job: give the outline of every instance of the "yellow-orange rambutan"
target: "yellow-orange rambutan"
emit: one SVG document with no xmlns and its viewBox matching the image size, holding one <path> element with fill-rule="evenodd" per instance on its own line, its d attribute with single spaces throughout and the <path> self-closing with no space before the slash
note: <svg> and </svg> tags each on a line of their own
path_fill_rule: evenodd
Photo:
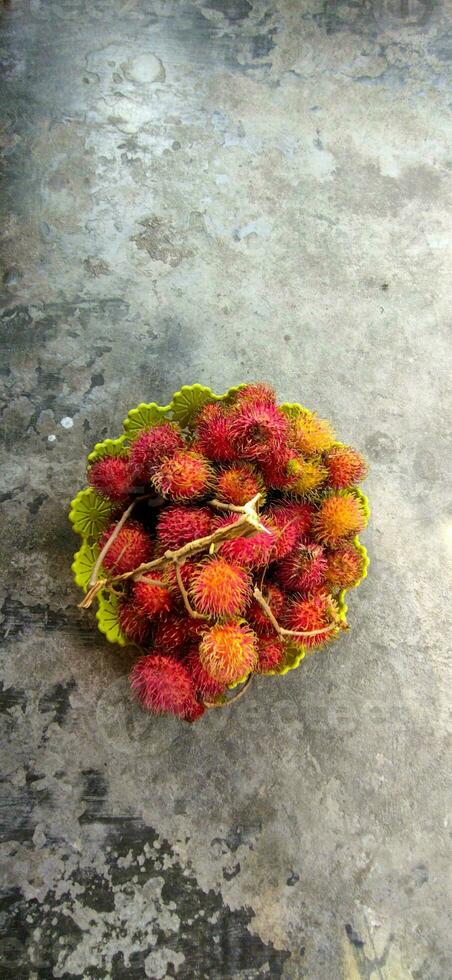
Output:
<svg viewBox="0 0 452 980">
<path fill-rule="evenodd" d="M 296 495 L 303 496 L 308 495 L 317 490 L 324 484 L 329 473 L 323 464 L 321 458 L 317 456 L 305 460 L 301 458 L 290 460 L 287 468 L 290 478 L 290 492 Z"/>
<path fill-rule="evenodd" d="M 367 520 L 363 504 L 360 498 L 345 491 L 339 491 L 328 496 L 324 499 L 313 519 L 313 531 L 318 540 L 328 545 L 334 545 L 343 539 L 358 534 L 365 527 Z"/>
<path fill-rule="evenodd" d="M 207 459 L 198 453 L 187 450 L 181 450 L 163 461 L 153 474 L 153 482 L 159 493 L 174 500 L 189 500 L 205 495 L 213 483 L 214 476 L 212 467 Z"/>
<path fill-rule="evenodd" d="M 260 504 L 263 504 L 265 497 L 265 488 L 263 479 L 255 467 L 247 463 L 237 463 L 226 468 L 221 471 L 218 477 L 215 494 L 218 499 L 237 506 L 242 506 L 250 500 L 259 492 L 264 494 Z"/>
<path fill-rule="evenodd" d="M 327 557 L 326 580 L 329 584 L 341 588 L 350 588 L 356 585 L 363 575 L 365 564 L 364 554 L 351 543 L 345 543 L 329 553 Z"/>
<path fill-rule="evenodd" d="M 196 566 L 196 570 L 190 584 L 190 592 L 195 608 L 199 612 L 212 617 L 234 617 L 243 612 L 250 598 L 251 592 L 251 582 L 250 577 L 244 569 L 236 565 L 231 564 L 223 557 L 217 556 L 201 562 Z"/>
<path fill-rule="evenodd" d="M 249 674 L 255 667 L 257 660 L 257 636 L 245 623 L 237 622 L 217 623 L 205 632 L 199 647 L 199 654 L 201 663 L 207 672 L 217 681 L 226 685 L 230 684 Z"/>
<path fill-rule="evenodd" d="M 347 446 L 335 446 L 325 455 L 325 462 L 328 472 L 328 480 L 330 485 L 336 489 L 341 489 L 352 486 L 361 482 L 365 477 L 367 473 L 367 465 L 361 454 L 352 448 Z"/>
<path fill-rule="evenodd" d="M 291 420 L 291 430 L 292 440 L 297 449 L 307 456 L 319 454 L 329 449 L 332 445 L 335 439 L 334 432 L 329 422 L 320 418 L 313 412 L 304 409 Z"/>
</svg>

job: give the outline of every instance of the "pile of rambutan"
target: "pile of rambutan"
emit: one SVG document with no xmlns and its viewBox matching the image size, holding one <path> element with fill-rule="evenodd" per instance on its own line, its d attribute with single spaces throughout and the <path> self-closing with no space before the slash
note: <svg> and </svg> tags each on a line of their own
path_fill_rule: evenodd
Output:
<svg viewBox="0 0 452 980">
<path fill-rule="evenodd" d="M 304 655 L 329 643 L 346 627 L 344 594 L 365 576 L 368 562 L 365 549 L 357 539 L 370 514 L 366 498 L 357 487 L 366 475 L 366 463 L 358 451 L 337 441 L 330 423 L 298 405 L 278 405 L 274 390 L 264 383 L 245 384 L 220 397 L 199 385 L 183 388 L 165 408 L 143 405 L 129 413 L 123 437 L 99 444 L 88 458 L 88 487 L 74 499 L 71 516 L 74 527 L 85 539 L 73 565 L 77 583 L 85 589 L 84 608 L 97 598 L 99 626 L 109 639 L 135 648 L 136 658 L 130 674 L 131 691 L 142 707 L 157 714 L 170 713 L 192 723 L 209 708 L 229 703 L 227 689 L 248 683 L 253 674 L 283 674 L 299 664 Z"/>
</svg>

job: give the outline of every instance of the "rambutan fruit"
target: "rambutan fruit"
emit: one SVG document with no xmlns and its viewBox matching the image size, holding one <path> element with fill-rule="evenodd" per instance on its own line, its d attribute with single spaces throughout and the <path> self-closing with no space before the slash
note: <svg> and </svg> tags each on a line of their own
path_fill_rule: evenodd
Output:
<svg viewBox="0 0 452 980">
<path fill-rule="evenodd" d="M 149 483 L 155 471 L 162 461 L 184 447 L 184 439 L 178 426 L 174 423 L 165 421 L 146 431 L 142 432 L 132 444 L 130 451 L 130 472 L 135 483 L 140 482 Z"/>
<path fill-rule="evenodd" d="M 343 544 L 333 551 L 329 552 L 327 558 L 326 581 L 331 585 L 340 588 L 350 588 L 356 585 L 363 575 L 365 564 L 364 555 L 352 544 Z"/>
<path fill-rule="evenodd" d="M 181 501 L 203 496 L 213 484 L 214 474 L 209 461 L 199 454 L 188 450 L 180 450 L 163 461 L 153 473 L 153 482 L 158 492 L 169 498 Z"/>
<path fill-rule="evenodd" d="M 325 482 L 329 473 L 319 457 L 313 457 L 306 460 L 298 458 L 290 460 L 287 468 L 290 479 L 290 484 L 289 489 L 293 494 L 303 496 L 312 493 L 320 488 Z"/>
<path fill-rule="evenodd" d="M 343 490 L 330 495 L 324 499 L 313 519 L 313 531 L 318 540 L 328 545 L 334 545 L 342 539 L 358 534 L 365 526 L 367 521 L 363 504 L 360 498 Z"/>
<path fill-rule="evenodd" d="M 238 463 L 228 467 L 220 472 L 215 491 L 216 497 L 220 500 L 238 506 L 242 506 L 252 499 L 259 491 L 262 495 L 261 504 L 265 501 L 265 488 L 263 479 L 256 469 L 251 464 L 245 463 Z"/>
<path fill-rule="evenodd" d="M 140 646 L 144 646 L 148 644 L 150 640 L 152 629 L 149 619 L 143 617 L 142 613 L 130 599 L 125 598 L 119 603 L 118 610 L 118 617 L 121 629 L 125 636 L 131 641 Z"/>
<path fill-rule="evenodd" d="M 258 660 L 255 669 L 255 673 L 266 673 L 272 670 L 276 670 L 283 663 L 285 654 L 285 646 L 283 641 L 276 636 L 259 638 L 258 647 Z"/>
<path fill-rule="evenodd" d="M 206 708 L 201 702 L 196 700 L 190 708 L 183 716 L 183 720 L 192 723 L 199 719 L 205 712 Z"/>
<path fill-rule="evenodd" d="M 231 410 L 230 421 L 230 429 L 231 437 L 238 453 L 247 459 L 261 461 L 269 458 L 287 443 L 289 432 L 289 423 L 282 411 L 275 405 L 260 402 L 240 403 Z"/>
<path fill-rule="evenodd" d="M 138 522 L 128 521 L 124 525 L 110 545 L 108 550 L 103 559 L 102 564 L 104 568 L 118 575 L 134 570 L 141 564 L 151 560 L 153 547 L 151 539 L 145 530 Z M 116 525 L 111 525 L 103 534 L 98 542 L 101 551 L 114 531 Z"/>
<path fill-rule="evenodd" d="M 342 489 L 361 482 L 365 477 L 367 473 L 367 466 L 365 461 L 361 454 L 352 448 L 347 446 L 335 446 L 325 455 L 325 464 L 328 470 L 329 484 L 336 489 Z"/>
<path fill-rule="evenodd" d="M 275 529 L 276 537 L 272 550 L 272 559 L 278 560 L 288 555 L 299 541 L 309 535 L 311 527 L 314 510 L 311 504 L 293 502 L 277 504 L 271 507 L 267 513 L 272 525 Z"/>
<path fill-rule="evenodd" d="M 152 570 L 135 581 L 132 588 L 132 595 L 134 603 L 141 613 L 151 619 L 155 618 L 170 611 L 173 603 L 173 597 L 166 583 L 164 573 L 159 570 Z"/>
<path fill-rule="evenodd" d="M 279 582 L 285 588 L 293 592 L 309 592 L 314 591 L 324 582 L 327 568 L 327 560 L 324 548 L 317 544 L 304 544 L 300 543 L 294 551 L 279 563 L 275 572 Z"/>
<path fill-rule="evenodd" d="M 217 697 L 223 693 L 225 689 L 225 684 L 217 681 L 206 671 L 202 664 L 199 655 L 198 647 L 194 647 L 188 652 L 184 661 L 194 681 L 196 690 L 201 699 L 209 701 Z"/>
<path fill-rule="evenodd" d="M 205 632 L 199 647 L 199 655 L 202 666 L 218 682 L 227 685 L 244 677 L 254 669 L 257 661 L 257 636 L 246 624 L 237 622 L 217 623 Z"/>
<path fill-rule="evenodd" d="M 241 405 L 246 403 L 251 404 L 255 403 L 273 405 L 277 405 L 277 397 L 275 391 L 271 386 L 261 382 L 245 384 L 235 394 L 233 400 L 233 405 Z"/>
<path fill-rule="evenodd" d="M 202 408 L 196 417 L 195 443 L 197 450 L 207 458 L 216 462 L 224 462 L 231 461 L 236 456 L 230 433 L 230 419 L 223 405 L 216 403 L 209 403 Z"/>
<path fill-rule="evenodd" d="M 176 656 L 180 653 L 187 640 L 186 617 L 175 613 L 171 613 L 168 615 L 163 615 L 156 621 L 154 630 L 153 645 L 156 651 L 160 653 Z"/>
<path fill-rule="evenodd" d="M 243 612 L 250 598 L 251 592 L 251 583 L 249 575 L 242 568 L 229 563 L 224 557 L 216 556 L 199 563 L 190 584 L 190 594 L 197 611 L 211 617 L 225 616 L 230 617 L 236 616 Z"/>
<path fill-rule="evenodd" d="M 159 515 L 156 528 L 157 544 L 162 546 L 162 550 L 177 550 L 189 542 L 208 535 L 211 529 L 212 515 L 208 508 L 181 506 L 169 506 L 162 510 Z"/>
<path fill-rule="evenodd" d="M 327 420 L 320 419 L 315 413 L 307 410 L 303 410 L 291 420 L 291 430 L 292 440 L 297 449 L 307 456 L 319 454 L 329 449 L 332 445 L 335 438 L 333 430 L 330 424 Z"/>
<path fill-rule="evenodd" d="M 260 518 L 263 527 L 267 527 L 267 531 L 258 531 L 247 537 L 238 537 L 217 545 L 217 549 L 220 554 L 233 564 L 237 564 L 250 569 L 260 568 L 271 560 L 272 549 L 276 539 L 276 534 L 269 518 Z M 236 515 L 229 515 L 214 519 L 213 526 L 217 528 L 235 523 L 237 519 Z"/>
<path fill-rule="evenodd" d="M 259 636 L 274 635 L 275 630 L 270 620 L 257 600 L 253 599 L 247 612 L 247 618 L 253 630 L 257 632 Z M 282 615 L 285 604 L 285 598 L 284 594 L 278 586 L 272 583 L 268 583 L 262 590 L 263 595 L 273 614 L 278 623 Z"/>
<path fill-rule="evenodd" d="M 89 468 L 88 473 L 88 481 L 90 485 L 96 492 L 110 500 L 116 502 L 120 502 L 126 500 L 131 491 L 132 483 L 129 471 L 129 467 L 127 459 L 123 457 L 107 456 L 94 462 Z"/>
<path fill-rule="evenodd" d="M 291 486 L 295 481 L 295 477 L 288 474 L 288 466 L 290 462 L 294 457 L 294 453 L 285 443 L 278 446 L 270 446 L 267 457 L 259 461 L 265 484 L 268 488 L 286 491 L 290 490 Z"/>
<path fill-rule="evenodd" d="M 306 597 L 294 599 L 286 608 L 284 625 L 289 629 L 297 631 L 308 632 L 316 630 L 320 631 L 334 623 L 337 615 L 337 607 L 331 596 L 326 591 L 319 591 Z M 308 647 L 320 646 L 327 642 L 337 631 L 338 626 L 336 628 L 310 636 L 294 638 L 295 643 Z"/>
<path fill-rule="evenodd" d="M 130 679 L 132 691 L 144 708 L 157 714 L 170 713 L 183 718 L 196 710 L 195 686 L 189 671 L 183 663 L 170 657 L 163 656 L 154 653 L 138 658 L 131 672 Z"/>
</svg>

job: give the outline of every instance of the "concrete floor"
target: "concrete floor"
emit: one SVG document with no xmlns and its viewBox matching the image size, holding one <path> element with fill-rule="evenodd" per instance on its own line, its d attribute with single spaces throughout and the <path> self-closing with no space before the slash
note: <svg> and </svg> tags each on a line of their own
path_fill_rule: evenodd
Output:
<svg viewBox="0 0 452 980">
<path fill-rule="evenodd" d="M 3 181 L 2 432 L 8 454 L 2 467 L 3 649 L 4 878 L 5 888 L 1 978 L 306 978 L 313 980 L 449 980 L 452 970 L 447 913 L 447 782 L 446 567 L 452 544 L 448 407 L 448 178 L 451 160 L 447 73 L 451 45 L 445 6 L 430 0 L 10 0 L 0 13 L 3 81 L 1 145 Z M 84 456 L 96 440 L 116 433 L 128 409 L 143 399 L 165 402 L 182 383 L 205 381 L 218 391 L 251 377 L 273 381 L 282 400 L 298 400 L 333 419 L 340 436 L 368 454 L 373 518 L 364 538 L 372 557 L 371 576 L 349 600 L 351 633 L 283 679 L 262 678 L 237 706 L 210 714 L 195 727 L 145 717 L 129 700 L 125 678 L 132 655 L 107 645 L 79 610 L 69 568 L 76 541 L 66 521 L 69 500 L 84 481 Z"/>
</svg>

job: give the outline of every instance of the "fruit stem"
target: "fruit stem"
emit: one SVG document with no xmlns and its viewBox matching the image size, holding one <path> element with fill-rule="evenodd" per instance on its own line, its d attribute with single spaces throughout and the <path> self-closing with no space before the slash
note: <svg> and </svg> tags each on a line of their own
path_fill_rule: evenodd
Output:
<svg viewBox="0 0 452 980">
<path fill-rule="evenodd" d="M 112 544 L 117 537 L 124 524 L 135 506 L 136 501 L 133 501 L 125 511 L 113 530 L 100 552 L 93 569 L 89 582 L 89 587 L 93 587 L 96 583 L 99 570 L 102 564 L 103 559 L 108 552 Z"/>
<path fill-rule="evenodd" d="M 176 568 L 176 577 L 186 608 L 190 612 L 191 607 L 183 585 L 179 570 L 179 578 L 177 566 L 181 564 L 189 557 L 205 550 L 209 550 L 211 546 L 231 539 L 250 536 L 257 531 L 264 531 L 270 533 L 260 522 L 256 507 L 263 494 L 259 493 L 243 506 L 224 505 L 220 502 L 212 501 L 212 505 L 221 504 L 221 508 L 230 509 L 242 515 L 233 524 L 218 528 L 209 535 L 189 542 L 176 551 L 167 550 L 164 555 L 149 562 L 143 563 L 135 569 L 116 576 L 108 580 L 103 578 L 100 585 L 96 580 L 99 569 L 106 554 L 128 517 L 135 503 L 131 504 L 124 513 L 98 556 L 89 581 L 89 589 L 79 608 L 88 608 L 100 587 L 108 587 L 117 583 L 131 578 L 135 580 L 141 577 L 143 572 L 164 567 L 167 562 L 173 563 Z M 204 618 L 197 614 L 196 618 Z"/>
<path fill-rule="evenodd" d="M 209 709 L 214 708 L 219 708 L 228 706 L 242 697 L 248 689 L 251 683 L 253 674 L 249 674 L 246 680 L 240 690 L 232 697 L 224 701 L 214 702 L 204 702 L 204 706 Z"/>
<path fill-rule="evenodd" d="M 253 592 L 254 597 L 264 611 L 278 634 L 282 637 L 292 636 L 305 637 L 310 637 L 319 635 L 330 632 L 338 628 L 341 624 L 336 621 L 324 627 L 310 631 L 296 631 L 287 629 L 280 626 L 273 614 L 270 607 L 259 589 L 256 585 Z"/>
</svg>

